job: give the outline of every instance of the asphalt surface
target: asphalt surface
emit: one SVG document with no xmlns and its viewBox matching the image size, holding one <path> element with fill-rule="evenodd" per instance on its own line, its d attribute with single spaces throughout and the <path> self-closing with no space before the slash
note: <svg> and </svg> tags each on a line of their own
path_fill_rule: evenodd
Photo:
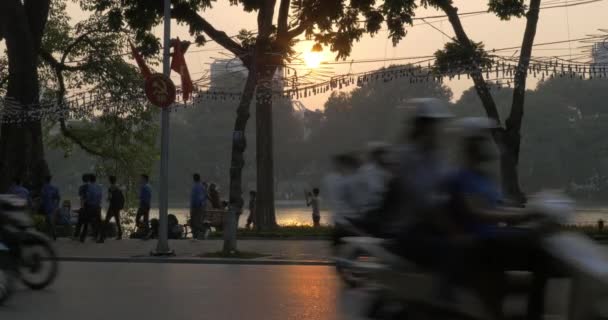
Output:
<svg viewBox="0 0 608 320">
<path fill-rule="evenodd" d="M 353 312 L 345 312 L 353 302 L 347 303 L 333 268 L 326 266 L 273 266 L 239 265 L 151 264 L 62 262 L 59 278 L 50 288 L 37 292 L 21 288 L 6 305 L 0 308 L 0 319 L 44 319 L 48 320 L 61 319 L 113 320 L 124 319 L 250 319 L 254 320 L 293 319 L 356 319 Z"/>
</svg>

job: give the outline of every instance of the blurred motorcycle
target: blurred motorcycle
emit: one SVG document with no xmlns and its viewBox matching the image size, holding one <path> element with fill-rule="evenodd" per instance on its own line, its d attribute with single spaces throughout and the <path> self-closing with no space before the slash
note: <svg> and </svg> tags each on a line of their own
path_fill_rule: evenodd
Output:
<svg viewBox="0 0 608 320">
<path fill-rule="evenodd" d="M 453 287 L 451 298 L 445 299 L 439 297 L 440 288 L 445 284 L 441 277 L 393 253 L 387 249 L 388 240 L 366 237 L 346 237 L 341 240 L 349 248 L 348 252 L 358 252 L 357 258 L 350 260 L 341 260 L 341 269 L 348 269 L 350 273 L 366 276 L 358 278 L 359 286 L 373 289 L 372 302 L 367 311 L 367 316 L 374 319 L 397 318 L 405 317 L 409 318 L 464 319 L 489 319 L 477 294 L 466 288 Z M 570 294 L 569 319 L 593 319 L 606 317 L 599 300 L 608 296 L 608 255 L 600 245 L 580 234 L 561 230 L 558 226 L 568 223 L 573 211 L 572 202 L 564 197 L 553 193 L 545 192 L 532 198 L 527 210 L 531 210 L 540 217 L 524 227 L 533 228 L 542 236 L 542 247 L 567 271 L 566 276 L 573 281 Z M 514 272 L 508 274 L 513 282 L 526 282 L 526 274 Z M 361 254 L 365 255 L 366 259 L 361 259 Z"/>
<path fill-rule="evenodd" d="M 13 262 L 11 257 L 9 248 L 0 241 L 0 305 L 2 305 L 5 301 L 9 299 L 13 292 L 15 287 L 15 278 Z"/>
<path fill-rule="evenodd" d="M 23 283 L 28 287 L 35 290 L 40 290 L 45 288 L 53 282 L 57 275 L 58 271 L 58 264 L 55 252 L 48 237 L 34 229 L 33 220 L 26 210 L 26 204 L 24 200 L 12 195 L 0 195 L 0 238 L 4 245 L 8 250 L 5 264 L 7 272 L 11 272 L 18 276 Z"/>
</svg>

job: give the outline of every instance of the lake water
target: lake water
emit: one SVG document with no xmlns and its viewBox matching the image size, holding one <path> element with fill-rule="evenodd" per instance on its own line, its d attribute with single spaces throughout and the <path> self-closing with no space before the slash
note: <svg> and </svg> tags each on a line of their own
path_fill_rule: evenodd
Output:
<svg viewBox="0 0 608 320">
<path fill-rule="evenodd" d="M 310 208 L 305 206 L 305 202 L 295 201 L 279 202 L 276 206 L 276 216 L 278 225 L 312 225 L 312 213 Z M 602 219 L 608 221 L 608 207 L 581 207 L 576 210 L 575 215 L 573 220 L 573 224 L 580 225 L 596 225 L 598 220 Z M 189 214 L 189 209 L 185 208 L 170 208 L 169 213 L 176 215 L 181 223 L 185 223 Z M 331 211 L 321 209 L 321 224 L 328 225 L 333 223 L 332 215 Z M 247 219 L 248 211 L 246 209 L 239 222 L 240 226 L 244 227 Z M 158 209 L 154 207 L 151 211 L 151 217 L 158 217 Z"/>
</svg>

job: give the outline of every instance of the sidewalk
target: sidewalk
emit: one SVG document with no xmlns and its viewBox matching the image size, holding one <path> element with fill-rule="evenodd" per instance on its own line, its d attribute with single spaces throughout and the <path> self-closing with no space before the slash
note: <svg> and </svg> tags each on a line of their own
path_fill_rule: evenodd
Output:
<svg viewBox="0 0 608 320">
<path fill-rule="evenodd" d="M 65 239 L 58 239 L 55 245 L 58 257 L 63 260 L 120 261 L 134 261 L 139 260 L 152 261 L 156 259 L 168 260 L 165 258 L 158 258 L 150 259 L 150 252 L 156 248 L 157 240 L 150 240 L 146 241 L 130 239 L 119 240 L 109 239 L 102 244 L 98 244 L 90 240 L 84 243 L 63 238 Z M 249 261 L 286 261 L 287 264 L 295 262 L 310 262 L 324 264 L 331 262 L 331 250 L 329 241 L 319 240 L 238 240 L 237 245 L 238 250 L 244 252 L 251 252 L 266 255 L 262 258 L 245 259 Z M 195 262 L 199 260 L 219 260 L 214 258 L 204 258 L 200 255 L 221 251 L 223 246 L 223 240 L 169 240 L 169 247 L 175 251 L 175 256 L 170 259 Z"/>
</svg>

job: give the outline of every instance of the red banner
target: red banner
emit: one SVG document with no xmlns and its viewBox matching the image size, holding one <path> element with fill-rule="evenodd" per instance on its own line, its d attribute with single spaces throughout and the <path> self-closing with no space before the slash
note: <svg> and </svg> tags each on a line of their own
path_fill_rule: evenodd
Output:
<svg viewBox="0 0 608 320">
<path fill-rule="evenodd" d="M 182 88 L 182 92 L 184 101 L 188 101 L 191 96 L 193 89 L 193 85 L 187 65 L 185 59 L 184 54 L 188 47 L 189 43 L 187 42 L 181 42 L 178 37 L 177 39 L 172 39 L 171 43 L 173 50 L 171 68 L 173 70 L 181 75 Z"/>
</svg>

